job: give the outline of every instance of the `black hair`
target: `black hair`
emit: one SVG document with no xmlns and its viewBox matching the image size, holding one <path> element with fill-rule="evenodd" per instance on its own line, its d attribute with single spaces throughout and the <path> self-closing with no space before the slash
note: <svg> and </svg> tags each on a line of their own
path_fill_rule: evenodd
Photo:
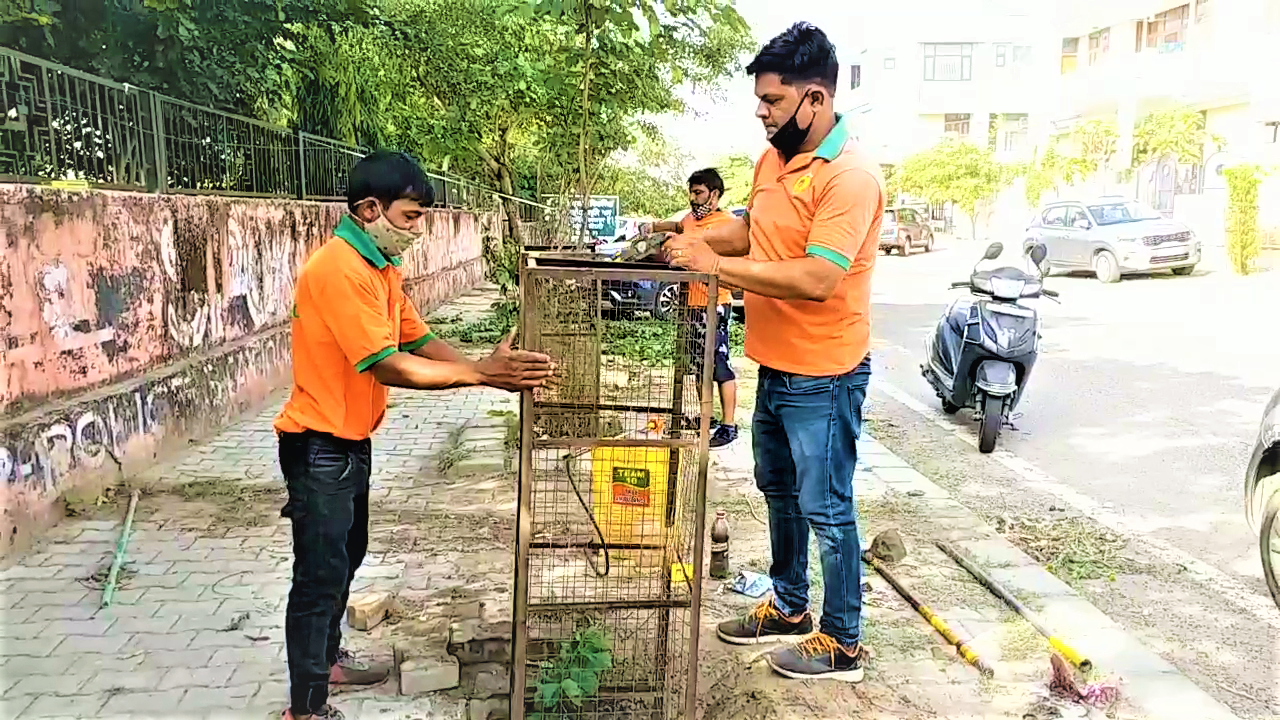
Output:
<svg viewBox="0 0 1280 720">
<path fill-rule="evenodd" d="M 373 196 L 385 208 L 400 199 L 413 200 L 426 207 L 434 205 L 435 193 L 424 171 L 417 161 L 406 153 L 388 150 L 378 150 L 362 158 L 350 171 L 347 196 L 349 210 L 354 212 L 356 204 Z"/>
<path fill-rule="evenodd" d="M 724 197 L 725 188 L 724 181 L 716 169 L 712 168 L 706 168 L 693 172 L 688 180 L 689 187 L 696 185 L 701 185 L 706 187 L 710 191 L 718 191 L 721 197 Z"/>
<path fill-rule="evenodd" d="M 839 66 L 835 47 L 821 29 L 807 22 L 797 22 L 767 43 L 747 66 L 747 75 L 756 76 L 765 73 L 777 73 L 788 86 L 810 82 L 821 85 L 834 96 L 838 79 Z"/>
</svg>

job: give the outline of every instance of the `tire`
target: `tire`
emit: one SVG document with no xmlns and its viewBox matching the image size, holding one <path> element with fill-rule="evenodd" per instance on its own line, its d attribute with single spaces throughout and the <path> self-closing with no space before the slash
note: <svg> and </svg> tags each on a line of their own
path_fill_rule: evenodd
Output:
<svg viewBox="0 0 1280 720">
<path fill-rule="evenodd" d="M 1102 250 L 1095 255 L 1093 261 L 1093 268 L 1098 280 L 1103 283 L 1114 283 L 1120 281 L 1120 272 L 1118 262 L 1114 254 L 1106 250 Z"/>
<path fill-rule="evenodd" d="M 987 395 L 983 398 L 983 412 L 979 432 L 979 449 L 982 454 L 990 453 L 995 449 L 996 443 L 1003 420 L 1003 398 Z"/>
<path fill-rule="evenodd" d="M 675 284 L 668 284 L 661 288 L 655 296 L 652 314 L 655 319 L 665 319 L 670 316 L 678 301 L 679 297 L 679 285 Z"/>
<path fill-rule="evenodd" d="M 1272 494 L 1265 507 L 1259 533 L 1259 548 L 1265 580 L 1274 602 L 1280 607 L 1280 583 L 1277 579 L 1276 572 L 1277 568 L 1273 566 L 1273 556 L 1276 552 L 1280 552 L 1280 539 L 1275 537 L 1277 517 L 1280 516 L 1280 491 Z"/>
<path fill-rule="evenodd" d="M 926 253 L 932 251 L 934 246 L 934 238 L 932 233 L 930 231 L 926 238 L 924 249 Z"/>
<path fill-rule="evenodd" d="M 956 405 L 944 399 L 941 402 L 943 414 L 953 415 L 961 409 Z"/>
<path fill-rule="evenodd" d="M 899 247 L 899 253 L 904 257 L 909 256 L 911 252 L 911 237 L 904 235 L 899 237 L 901 244 Z"/>
<path fill-rule="evenodd" d="M 1195 268 L 1194 264 L 1193 266 L 1185 266 L 1172 269 L 1172 273 L 1176 276 L 1188 276 L 1192 274 Z"/>
</svg>

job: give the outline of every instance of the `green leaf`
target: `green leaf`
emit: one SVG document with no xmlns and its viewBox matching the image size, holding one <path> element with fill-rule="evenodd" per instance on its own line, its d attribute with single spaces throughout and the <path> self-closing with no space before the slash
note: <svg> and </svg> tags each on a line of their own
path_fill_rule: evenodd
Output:
<svg viewBox="0 0 1280 720">
<path fill-rule="evenodd" d="M 580 707 L 583 696 L 583 690 L 573 679 L 567 678 L 559 685 L 562 694 L 575 706 Z"/>
</svg>

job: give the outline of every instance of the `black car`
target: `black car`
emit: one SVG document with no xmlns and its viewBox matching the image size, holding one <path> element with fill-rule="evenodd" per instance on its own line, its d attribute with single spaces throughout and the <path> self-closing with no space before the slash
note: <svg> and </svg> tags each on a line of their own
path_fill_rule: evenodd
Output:
<svg viewBox="0 0 1280 720">
<path fill-rule="evenodd" d="M 639 312 L 646 312 L 657 318 L 666 318 L 678 301 L 678 289 L 674 284 L 655 281 L 635 280 L 637 281 L 605 281 L 602 286 L 602 302 L 606 309 L 627 314 Z M 732 292 L 732 304 L 735 316 L 739 319 L 745 318 L 743 290 L 734 288 Z M 735 208 L 730 211 L 737 217 L 743 217 L 746 208 Z M 624 239 L 620 238 L 611 245 L 619 245 Z M 611 252 L 619 249 L 611 246 Z"/>
<path fill-rule="evenodd" d="M 1264 576 L 1274 600 L 1280 605 L 1280 582 L 1277 578 L 1280 563 L 1275 555 L 1280 554 L 1280 527 L 1275 523 L 1280 512 L 1280 390 L 1272 396 L 1266 407 L 1245 477 L 1246 518 L 1250 525 L 1259 531 L 1259 542 Z"/>
</svg>

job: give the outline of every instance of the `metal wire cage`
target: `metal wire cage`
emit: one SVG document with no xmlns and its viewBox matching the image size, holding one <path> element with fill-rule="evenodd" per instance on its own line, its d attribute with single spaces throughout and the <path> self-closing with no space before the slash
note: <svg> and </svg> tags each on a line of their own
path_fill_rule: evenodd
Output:
<svg viewBox="0 0 1280 720">
<path fill-rule="evenodd" d="M 512 717 L 563 720 L 662 720 L 694 716 L 714 352 L 716 339 L 716 278 L 644 263 L 613 263 L 582 254 L 529 253 L 521 269 L 521 347 L 550 355 L 559 367 L 555 384 L 523 394 L 514 624 Z"/>
</svg>

